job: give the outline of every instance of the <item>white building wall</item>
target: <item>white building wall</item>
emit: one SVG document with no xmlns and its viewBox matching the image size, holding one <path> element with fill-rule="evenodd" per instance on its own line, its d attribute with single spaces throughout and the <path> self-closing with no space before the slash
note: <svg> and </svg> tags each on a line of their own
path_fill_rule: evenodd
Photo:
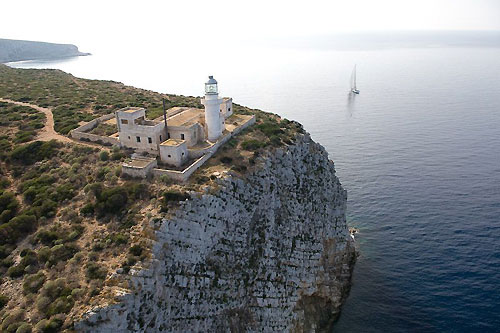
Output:
<svg viewBox="0 0 500 333">
<path fill-rule="evenodd" d="M 164 123 L 160 123 L 155 126 L 142 126 L 138 125 L 132 128 L 127 128 L 119 132 L 120 145 L 130 148 L 137 149 L 143 151 L 158 151 L 158 147 L 160 143 L 166 140 L 167 136 Z"/>
<path fill-rule="evenodd" d="M 179 167 L 183 165 L 187 161 L 188 157 L 188 152 L 186 142 L 184 142 L 179 145 L 174 146 L 168 145 L 160 145 L 160 158 L 164 163 L 172 165 Z"/>
<path fill-rule="evenodd" d="M 203 97 L 200 102 L 205 106 L 205 116 L 207 131 L 207 137 L 209 141 L 214 142 L 222 135 L 223 129 L 223 118 L 220 111 L 220 106 L 223 100 L 224 99 L 219 98 L 217 94 L 206 94 L 204 99 Z"/>
<path fill-rule="evenodd" d="M 165 124 L 162 122 L 154 124 L 152 121 L 145 121 L 151 123 L 151 125 L 141 125 L 136 123 L 136 120 L 140 119 L 145 120 L 145 109 L 141 109 L 134 112 L 117 111 L 116 114 L 117 125 L 119 130 L 119 135 L 120 145 L 129 148 L 136 149 L 142 151 L 153 152 L 158 153 L 158 149 L 159 144 L 167 139 L 167 132 L 165 128 Z"/>
<path fill-rule="evenodd" d="M 201 126 L 198 124 L 194 124 L 188 127 L 180 126 L 168 126 L 168 138 L 176 139 L 181 140 L 186 140 L 187 147 L 191 147 L 204 140 L 204 135 L 200 135 L 200 130 Z"/>
<path fill-rule="evenodd" d="M 225 118 L 227 118 L 233 114 L 232 98 L 224 98 L 222 103 L 221 104 L 220 110 Z"/>
</svg>

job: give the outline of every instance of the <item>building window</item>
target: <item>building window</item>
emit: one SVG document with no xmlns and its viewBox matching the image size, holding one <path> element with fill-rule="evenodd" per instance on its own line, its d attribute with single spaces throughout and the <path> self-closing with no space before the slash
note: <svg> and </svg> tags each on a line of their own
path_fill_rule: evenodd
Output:
<svg viewBox="0 0 500 333">
<path fill-rule="evenodd" d="M 152 138 L 150 137 L 148 137 L 148 143 L 152 144 L 150 143 L 152 143 Z"/>
<path fill-rule="evenodd" d="M 167 133 L 167 139 L 170 139 L 170 133 Z"/>
<path fill-rule="evenodd" d="M 182 156 L 184 156 L 184 152 L 183 151 Z"/>
<path fill-rule="evenodd" d="M 231 108 L 228 108 L 228 112 L 232 111 L 231 110 Z"/>
<path fill-rule="evenodd" d="M 124 124 L 128 124 L 128 120 L 124 119 L 121 119 L 121 123 Z"/>
<path fill-rule="evenodd" d="M 160 137 L 160 142 L 162 142 L 162 136 L 160 134 L 159 139 Z"/>
<path fill-rule="evenodd" d="M 185 139 L 185 135 L 183 134 L 181 134 L 181 139 L 184 140 Z"/>
<path fill-rule="evenodd" d="M 168 155 L 169 158 L 171 158 L 171 155 Z"/>
<path fill-rule="evenodd" d="M 139 144 L 141 142 L 141 138 L 138 136 L 137 135 L 136 139 Z"/>
<path fill-rule="evenodd" d="M 129 141 L 130 140 L 130 136 L 128 136 Z"/>
</svg>

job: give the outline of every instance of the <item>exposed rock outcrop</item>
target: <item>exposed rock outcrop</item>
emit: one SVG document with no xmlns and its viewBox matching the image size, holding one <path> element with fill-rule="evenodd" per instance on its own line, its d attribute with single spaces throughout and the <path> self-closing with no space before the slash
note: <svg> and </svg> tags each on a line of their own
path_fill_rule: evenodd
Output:
<svg viewBox="0 0 500 333">
<path fill-rule="evenodd" d="M 127 278 L 131 280 L 132 290 L 117 297 L 118 303 L 89 312 L 74 326 L 79 332 L 126 332 L 130 331 L 151 332 L 165 331 L 172 332 L 196 331 L 213 332 L 273 331 L 318 332 L 328 330 L 339 313 L 340 307 L 348 292 L 356 252 L 346 224 L 345 212 L 347 195 L 335 174 L 334 166 L 323 147 L 311 140 L 308 135 L 300 135 L 296 142 L 285 150 L 279 149 L 258 159 L 258 167 L 244 179 L 229 175 L 218 180 L 219 188 L 195 195 L 183 203 L 169 220 L 151 220 L 152 227 L 156 230 L 150 266 L 142 270 L 132 271 Z"/>
</svg>

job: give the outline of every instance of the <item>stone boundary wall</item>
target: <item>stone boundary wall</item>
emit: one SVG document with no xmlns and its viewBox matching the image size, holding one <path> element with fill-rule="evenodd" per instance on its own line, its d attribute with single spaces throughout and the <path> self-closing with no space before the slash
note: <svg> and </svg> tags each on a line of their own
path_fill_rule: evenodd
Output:
<svg viewBox="0 0 500 333">
<path fill-rule="evenodd" d="M 255 115 L 253 115 L 250 119 L 246 120 L 248 121 L 242 125 L 219 140 L 218 142 L 211 146 L 206 148 L 197 150 L 189 149 L 188 150 L 188 154 L 189 158 L 197 158 L 202 156 L 207 153 L 217 151 L 219 147 L 228 141 L 229 141 L 229 139 L 238 134 L 245 129 L 254 124 L 255 124 L 256 120 Z"/>
<path fill-rule="evenodd" d="M 232 132 L 231 133 L 232 136 L 234 136 L 238 134 L 245 129 L 252 125 L 256 123 L 256 119 L 255 115 L 251 115 L 253 116 L 245 123 L 241 126 L 237 128 Z"/>
<path fill-rule="evenodd" d="M 256 120 L 255 115 L 254 115 L 244 124 L 222 138 L 216 143 L 212 146 L 202 150 L 196 151 L 188 150 L 189 158 L 199 158 L 185 169 L 182 171 L 159 169 L 157 168 L 153 169 L 153 175 L 158 176 L 166 175 L 172 179 L 178 181 L 184 182 L 216 152 L 220 146 L 227 142 L 231 138 L 239 133 L 243 130 L 252 125 L 255 124 Z"/>
<path fill-rule="evenodd" d="M 111 114 L 108 114 L 92 120 L 86 124 L 82 125 L 75 129 L 70 132 L 70 136 L 75 139 L 80 140 L 84 139 L 93 142 L 98 142 L 100 141 L 105 144 L 119 145 L 119 139 L 116 137 L 103 136 L 89 133 L 86 133 L 96 127 L 100 123 L 106 121 L 115 117 L 114 113 Z"/>
<path fill-rule="evenodd" d="M 200 167 L 214 154 L 212 153 L 208 153 L 203 156 L 199 158 L 188 167 L 182 171 L 170 170 L 154 168 L 152 171 L 154 176 L 160 176 L 165 175 L 174 180 L 184 182 Z"/>
</svg>

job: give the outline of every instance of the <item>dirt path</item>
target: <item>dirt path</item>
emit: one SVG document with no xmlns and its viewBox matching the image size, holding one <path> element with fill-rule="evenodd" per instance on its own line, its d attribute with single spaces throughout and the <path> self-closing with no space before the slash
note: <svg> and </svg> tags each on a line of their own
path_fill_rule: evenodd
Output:
<svg viewBox="0 0 500 333">
<path fill-rule="evenodd" d="M 42 107 L 32 104 L 23 102 L 13 101 L 14 100 L 0 98 L 0 102 L 4 102 L 13 104 L 23 106 L 29 107 L 44 113 L 46 117 L 46 120 L 44 128 L 40 130 L 35 140 L 44 141 L 49 141 L 54 139 L 61 142 L 70 143 L 74 143 L 95 148 L 99 148 L 110 151 L 110 149 L 97 144 L 78 141 L 65 136 L 58 133 L 54 130 L 54 123 L 52 111 L 50 108 L 46 108 Z"/>
<path fill-rule="evenodd" d="M 7 99 L 0 98 L 0 101 L 18 105 L 32 108 L 36 110 L 44 113 L 46 117 L 46 120 L 44 128 L 40 130 L 35 140 L 45 141 L 49 141 L 53 139 L 63 142 L 75 142 L 69 138 L 58 133 L 54 129 L 54 123 L 52 111 L 50 108 L 46 108 L 35 105 L 28 103 L 20 102 Z"/>
</svg>

